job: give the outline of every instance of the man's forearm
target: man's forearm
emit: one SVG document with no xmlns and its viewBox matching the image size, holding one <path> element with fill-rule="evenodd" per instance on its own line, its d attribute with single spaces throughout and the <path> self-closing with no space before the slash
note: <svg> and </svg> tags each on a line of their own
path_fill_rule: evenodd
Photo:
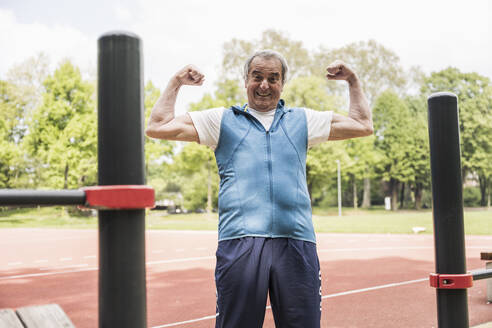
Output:
<svg viewBox="0 0 492 328">
<path fill-rule="evenodd" d="M 356 75 L 354 75 L 347 80 L 349 84 L 349 95 L 350 97 L 349 112 L 348 116 L 366 127 L 370 130 L 373 130 L 372 114 L 367 100 L 363 92 L 360 81 Z"/>
<path fill-rule="evenodd" d="M 175 116 L 175 105 L 176 101 L 181 85 L 181 84 L 177 78 L 173 77 L 169 82 L 166 88 L 157 101 L 152 110 L 150 117 L 148 126 L 161 125 L 165 124 L 171 121 Z"/>
</svg>

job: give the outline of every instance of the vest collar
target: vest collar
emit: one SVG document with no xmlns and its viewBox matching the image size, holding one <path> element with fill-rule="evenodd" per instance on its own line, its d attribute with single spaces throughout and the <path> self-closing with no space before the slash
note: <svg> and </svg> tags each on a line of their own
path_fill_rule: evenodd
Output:
<svg viewBox="0 0 492 328">
<path fill-rule="evenodd" d="M 276 111 L 280 111 L 279 110 L 283 113 L 287 112 L 288 110 L 284 107 L 285 105 L 285 101 L 282 99 L 281 98 L 277 104 Z M 237 111 L 244 112 L 248 112 L 248 105 L 247 103 L 242 106 L 236 105 L 235 105 L 231 107 Z"/>
<path fill-rule="evenodd" d="M 285 113 L 289 111 L 288 109 L 284 107 L 285 103 L 284 99 L 280 99 L 277 105 L 275 114 L 274 119 L 271 126 L 269 130 L 269 132 L 271 132 L 275 131 L 281 119 Z M 248 112 L 247 107 L 248 109 L 247 102 L 246 104 L 242 106 L 236 105 L 232 106 L 231 109 L 240 114 L 245 115 L 251 118 L 257 127 L 261 130 L 265 130 L 262 124 L 252 115 Z"/>
</svg>

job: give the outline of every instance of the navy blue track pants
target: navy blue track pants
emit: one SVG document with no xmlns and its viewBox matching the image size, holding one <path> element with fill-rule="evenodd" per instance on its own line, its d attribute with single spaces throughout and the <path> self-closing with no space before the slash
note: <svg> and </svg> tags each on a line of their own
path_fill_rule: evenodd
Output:
<svg viewBox="0 0 492 328">
<path fill-rule="evenodd" d="M 216 328 L 261 328 L 263 324 L 268 293 L 270 298 L 276 328 L 319 328 L 321 312 L 321 279 L 319 263 L 315 243 L 285 238 L 244 237 L 244 238 L 220 241 L 216 252 L 217 262 L 215 274 L 217 293 L 217 307 Z"/>
</svg>

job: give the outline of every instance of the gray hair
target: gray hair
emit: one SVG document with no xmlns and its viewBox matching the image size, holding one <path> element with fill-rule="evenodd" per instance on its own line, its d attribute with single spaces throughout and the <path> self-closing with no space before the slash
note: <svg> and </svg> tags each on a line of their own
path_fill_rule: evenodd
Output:
<svg viewBox="0 0 492 328">
<path fill-rule="evenodd" d="M 256 52 L 246 60 L 244 67 L 244 80 L 247 81 L 251 62 L 253 61 L 253 59 L 257 57 L 269 59 L 270 58 L 274 58 L 279 60 L 281 64 L 282 68 L 282 85 L 284 84 L 287 78 L 288 68 L 289 70 L 287 63 L 285 59 L 279 52 L 272 50 L 261 50 Z"/>
</svg>

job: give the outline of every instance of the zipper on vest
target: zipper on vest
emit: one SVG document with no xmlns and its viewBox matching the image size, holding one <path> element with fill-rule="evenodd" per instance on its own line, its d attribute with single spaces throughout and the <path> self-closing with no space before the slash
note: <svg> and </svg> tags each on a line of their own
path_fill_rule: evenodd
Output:
<svg viewBox="0 0 492 328">
<path fill-rule="evenodd" d="M 273 236 L 273 230 L 274 210 L 273 189 L 272 168 L 271 147 L 270 135 L 270 131 L 266 131 L 267 147 L 268 170 L 269 178 L 270 199 L 271 209 L 271 219 L 270 232 L 270 236 Z"/>
</svg>

